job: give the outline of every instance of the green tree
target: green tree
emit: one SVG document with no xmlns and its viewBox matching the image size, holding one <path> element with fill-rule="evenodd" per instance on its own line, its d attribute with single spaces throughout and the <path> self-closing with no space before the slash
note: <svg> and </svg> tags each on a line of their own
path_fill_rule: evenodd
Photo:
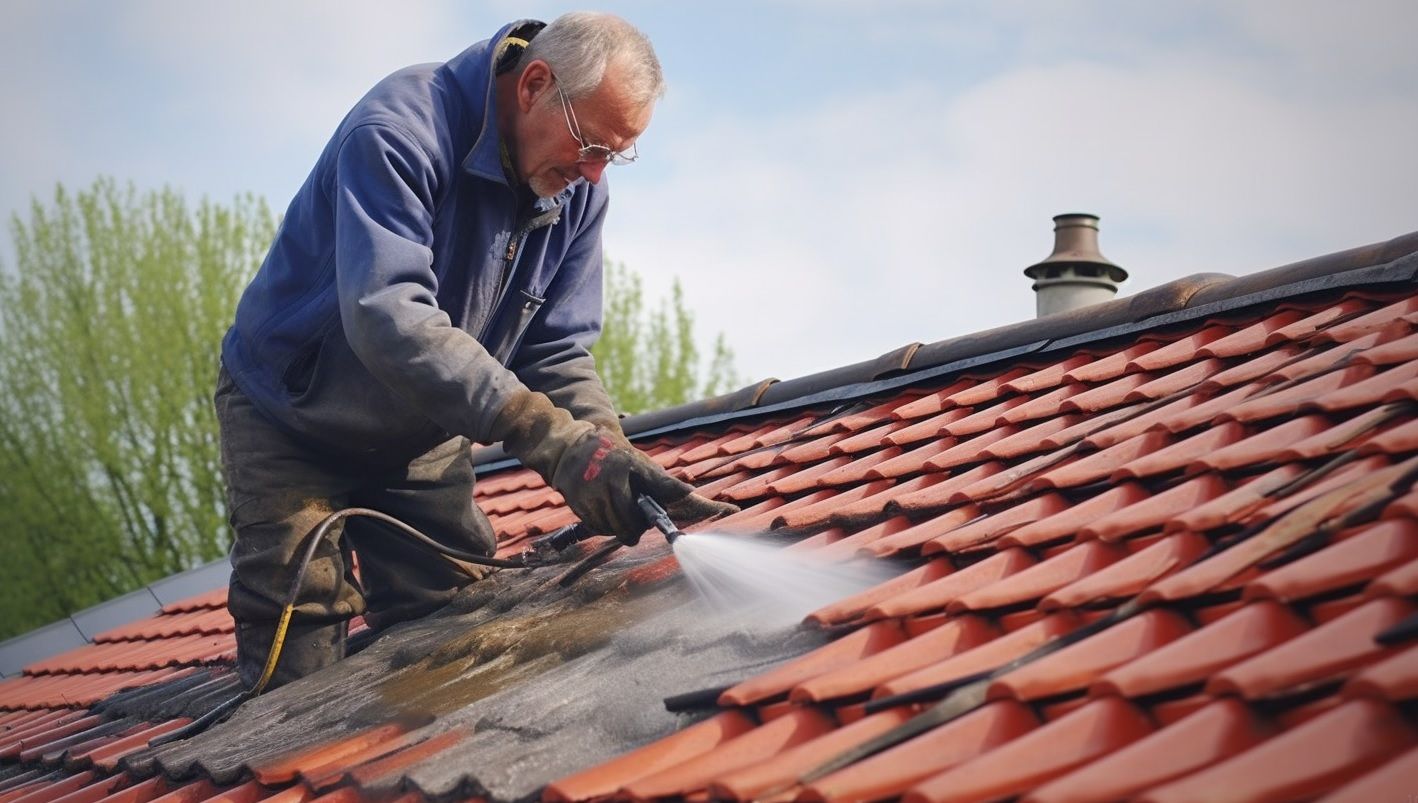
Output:
<svg viewBox="0 0 1418 803">
<path fill-rule="evenodd" d="M 15 271 L 0 271 L 0 540 L 7 554 L 0 564 L 0 637 L 24 631 L 222 554 L 228 541 L 212 404 L 219 345 L 238 296 L 270 242 L 276 220 L 264 203 L 246 196 L 226 206 L 205 201 L 192 208 L 173 190 L 140 193 L 102 178 L 89 189 L 72 194 L 60 186 L 51 205 L 32 204 L 28 224 L 12 217 Z"/>
<path fill-rule="evenodd" d="M 686 307 L 680 281 L 674 280 L 670 297 L 647 309 L 641 276 L 622 264 L 606 261 L 605 271 L 603 332 L 592 350 L 602 380 L 620 412 L 635 413 L 677 405 L 733 389 L 739 382 L 733 363 L 733 355 L 721 332 L 715 337 L 707 367 L 703 363 L 693 332 L 694 316 Z"/>
<path fill-rule="evenodd" d="M 263 201 L 246 196 L 226 206 L 205 201 L 192 208 L 173 190 L 143 192 L 103 179 L 76 194 L 59 187 L 51 204 L 32 203 L 28 222 L 12 218 L 15 270 L 0 269 L 0 548 L 0 639 L 31 629 L 223 554 L 229 541 L 212 396 L 221 337 L 232 319 L 235 303 L 271 241 L 277 221 Z M 736 382 L 730 353 L 719 336 L 702 378 L 691 318 L 677 282 L 669 302 L 647 311 L 639 277 L 622 266 L 608 266 L 605 335 L 595 351 L 609 387 L 625 411 L 638 411 L 676 404 L 730 387 Z"/>
</svg>

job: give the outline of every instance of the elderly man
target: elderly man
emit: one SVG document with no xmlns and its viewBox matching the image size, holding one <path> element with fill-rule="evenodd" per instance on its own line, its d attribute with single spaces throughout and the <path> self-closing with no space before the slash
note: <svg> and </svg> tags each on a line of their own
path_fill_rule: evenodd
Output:
<svg viewBox="0 0 1418 803">
<path fill-rule="evenodd" d="M 516 22 L 444 64 L 408 67 L 379 82 L 347 115 L 294 199 L 261 269 L 243 295 L 223 346 L 216 400 L 234 540 L 229 608 L 237 623 L 238 669 L 248 687 L 259 679 L 294 570 L 296 546 L 312 527 L 334 509 L 368 507 L 396 516 L 457 550 L 490 556 L 496 541 L 487 518 L 473 504 L 469 441 L 498 443 L 547 480 L 591 528 L 633 542 L 645 528 L 634 494 L 647 492 L 688 522 L 723 511 L 629 446 L 588 352 L 601 323 L 601 231 L 607 208 L 606 167 L 631 162 L 663 86 L 660 66 L 648 40 L 625 21 L 609 15 L 574 12 L 550 23 Z M 473 578 L 375 521 L 349 520 L 341 543 L 323 543 L 309 571 L 268 689 L 342 658 L 347 620 L 362 613 L 373 628 L 429 613 Z M 359 583 L 351 573 L 350 550 L 359 555 Z"/>
</svg>

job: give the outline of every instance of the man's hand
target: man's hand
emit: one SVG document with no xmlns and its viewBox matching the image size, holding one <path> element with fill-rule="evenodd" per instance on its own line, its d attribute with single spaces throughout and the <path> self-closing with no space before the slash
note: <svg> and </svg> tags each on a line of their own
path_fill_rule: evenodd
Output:
<svg viewBox="0 0 1418 803">
<path fill-rule="evenodd" d="M 564 498 L 580 519 L 593 530 L 613 535 L 626 544 L 635 544 L 649 526 L 635 501 L 638 494 L 646 494 L 665 507 L 681 528 L 710 517 L 737 511 L 735 506 L 711 501 L 693 493 L 693 487 L 672 477 L 611 430 L 573 419 L 570 414 L 552 404 L 545 395 L 528 391 L 513 397 L 496 419 L 493 433 L 509 452 L 542 475 Z"/>
<path fill-rule="evenodd" d="M 735 511 L 737 507 L 714 502 L 694 494 L 692 486 L 672 477 L 652 461 L 623 441 L 619 442 L 608 432 L 599 428 L 584 436 L 568 448 L 557 470 L 553 484 L 563 495 L 582 521 L 595 530 L 614 535 L 626 544 L 635 545 L 649 525 L 635 500 L 642 493 L 668 508 L 680 510 L 683 515 L 692 517 L 675 523 L 684 526 L 709 517 Z"/>
</svg>

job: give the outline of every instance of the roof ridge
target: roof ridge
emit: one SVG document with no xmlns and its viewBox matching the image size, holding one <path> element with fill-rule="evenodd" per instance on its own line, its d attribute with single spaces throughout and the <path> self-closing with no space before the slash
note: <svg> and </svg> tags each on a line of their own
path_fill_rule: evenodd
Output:
<svg viewBox="0 0 1418 803">
<path fill-rule="evenodd" d="M 631 438 L 647 438 L 687 428 L 834 401 L 853 399 L 979 365 L 1152 329 L 1250 305 L 1317 292 L 1371 284 L 1413 281 L 1418 272 L 1418 235 L 1417 231 L 1382 241 L 1292 263 L 1239 277 L 1221 273 L 1197 273 L 1132 295 L 1066 313 L 1023 321 L 925 344 L 913 343 L 864 361 L 784 381 L 772 377 L 715 397 L 625 417 L 621 425 Z M 516 463 L 498 445 L 476 450 L 472 461 L 482 472 L 502 469 Z"/>
</svg>

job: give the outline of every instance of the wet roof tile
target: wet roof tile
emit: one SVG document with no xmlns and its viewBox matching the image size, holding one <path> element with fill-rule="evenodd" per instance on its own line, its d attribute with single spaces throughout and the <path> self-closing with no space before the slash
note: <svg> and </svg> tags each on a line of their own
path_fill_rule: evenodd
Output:
<svg viewBox="0 0 1418 803">
<path fill-rule="evenodd" d="M 263 785 L 274 786 L 290 783 L 304 775 L 314 777 L 331 767 L 345 766 L 349 761 L 350 757 L 368 753 L 371 748 L 379 749 L 387 745 L 386 753 L 397 746 L 397 740 L 406 734 L 407 729 L 396 723 L 362 729 L 281 757 L 275 760 L 250 765 L 249 770 L 252 776 Z"/>
</svg>

